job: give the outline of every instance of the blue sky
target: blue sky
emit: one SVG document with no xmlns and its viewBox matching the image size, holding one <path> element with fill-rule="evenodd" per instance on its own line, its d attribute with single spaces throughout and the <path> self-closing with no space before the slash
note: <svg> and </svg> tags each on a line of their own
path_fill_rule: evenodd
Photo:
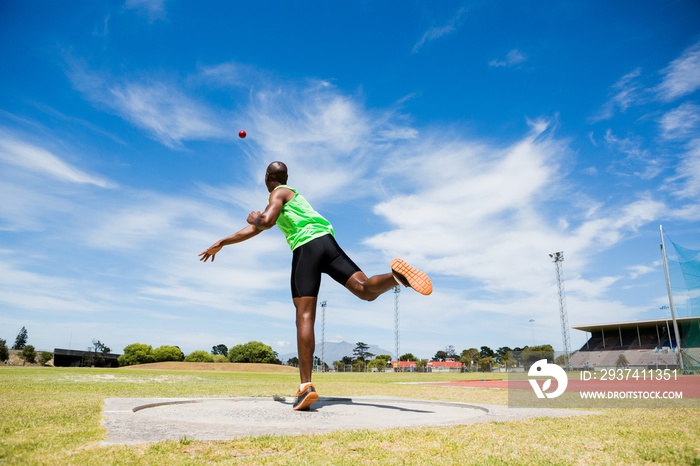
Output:
<svg viewBox="0 0 700 466">
<path fill-rule="evenodd" d="M 448 2 L 386 1 L 338 2 L 204 2 L 127 0 L 104 2 L 0 1 L 0 197 L 0 337 L 11 343 L 23 325 L 34 347 L 86 349 L 97 338 L 118 353 L 128 344 L 178 345 L 186 352 L 259 339 L 283 355 L 295 350 L 294 314 L 288 284 L 291 254 L 277 228 L 220 252 L 215 263 L 199 263 L 197 255 L 216 240 L 243 228 L 247 213 L 265 207 L 264 168 L 273 160 L 288 163 L 291 183 L 334 224 L 339 242 L 368 275 L 387 272 L 390 259 L 401 256 L 430 273 L 436 290 L 428 298 L 406 290 L 400 294 L 401 351 L 428 358 L 446 347 L 515 346 L 548 343 L 562 349 L 555 271 L 548 254 L 562 250 L 569 324 L 578 325 L 662 317 L 667 300 L 659 247 L 659 223 L 677 244 L 700 249 L 700 4 L 694 1 L 548 2 L 512 1 Z M 326 341 L 360 341 L 394 349 L 394 296 L 390 293 L 369 304 L 358 300 L 331 279 L 324 279 L 319 299 L 327 301 Z M 572 329 L 572 347 L 581 347 L 586 335 Z M 249 133 L 244 141 L 236 136 L 241 128 Z"/>
</svg>

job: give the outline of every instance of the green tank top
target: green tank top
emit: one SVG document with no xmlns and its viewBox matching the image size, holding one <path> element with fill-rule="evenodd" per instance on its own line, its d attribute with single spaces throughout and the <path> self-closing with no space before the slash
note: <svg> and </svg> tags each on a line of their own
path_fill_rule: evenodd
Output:
<svg viewBox="0 0 700 466">
<path fill-rule="evenodd" d="M 312 208 L 305 198 L 294 189 L 285 185 L 281 185 L 276 188 L 285 188 L 289 189 L 294 193 L 294 197 L 284 205 L 276 223 L 286 238 L 287 242 L 292 250 L 316 238 L 329 234 L 334 235 L 334 231 L 332 225 L 328 221 Z"/>
</svg>

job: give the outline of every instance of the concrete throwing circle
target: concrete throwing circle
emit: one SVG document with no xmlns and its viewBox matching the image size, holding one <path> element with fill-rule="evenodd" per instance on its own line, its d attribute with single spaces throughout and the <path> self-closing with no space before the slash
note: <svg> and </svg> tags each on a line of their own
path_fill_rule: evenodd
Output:
<svg viewBox="0 0 700 466">
<path fill-rule="evenodd" d="M 226 440 L 238 437 L 265 435 L 291 435 L 324 433 L 340 430 L 367 429 L 377 430 L 390 428 L 469 424 L 476 422 L 516 419 L 552 415 L 551 410 L 532 410 L 462 403 L 380 397 L 362 397 L 344 398 L 322 397 L 306 412 L 292 411 L 291 399 L 275 398 L 193 398 L 171 399 L 115 398 L 105 400 L 104 423 L 108 431 L 107 444 L 135 443 L 185 439 L 200 440 Z M 571 411 L 559 410 L 558 416 L 573 415 Z"/>
</svg>

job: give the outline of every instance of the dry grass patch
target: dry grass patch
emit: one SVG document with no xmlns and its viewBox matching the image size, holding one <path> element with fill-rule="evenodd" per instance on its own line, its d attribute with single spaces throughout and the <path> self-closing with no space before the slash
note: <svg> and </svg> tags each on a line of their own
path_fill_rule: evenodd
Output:
<svg viewBox="0 0 700 466">
<path fill-rule="evenodd" d="M 157 370 L 180 371 L 211 371 L 269 373 L 297 373 L 298 369 L 293 367 L 275 364 L 249 363 L 213 363 L 191 362 L 181 362 L 170 361 L 121 367 L 120 370 Z"/>
</svg>

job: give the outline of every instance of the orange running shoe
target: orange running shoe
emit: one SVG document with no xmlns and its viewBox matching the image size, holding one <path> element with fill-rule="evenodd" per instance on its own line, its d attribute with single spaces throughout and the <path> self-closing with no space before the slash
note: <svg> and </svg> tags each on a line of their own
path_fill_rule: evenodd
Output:
<svg viewBox="0 0 700 466">
<path fill-rule="evenodd" d="M 403 260 L 398 258 L 391 261 L 391 267 L 394 277 L 402 284 L 407 287 L 413 288 L 416 291 L 424 295 L 428 295 L 432 293 L 432 284 L 427 274 L 411 266 Z"/>
<path fill-rule="evenodd" d="M 306 411 L 310 409 L 311 405 L 317 401 L 319 397 L 312 383 L 305 388 L 303 392 L 297 390 L 295 395 L 295 399 L 293 405 L 293 409 L 299 411 Z"/>
</svg>

